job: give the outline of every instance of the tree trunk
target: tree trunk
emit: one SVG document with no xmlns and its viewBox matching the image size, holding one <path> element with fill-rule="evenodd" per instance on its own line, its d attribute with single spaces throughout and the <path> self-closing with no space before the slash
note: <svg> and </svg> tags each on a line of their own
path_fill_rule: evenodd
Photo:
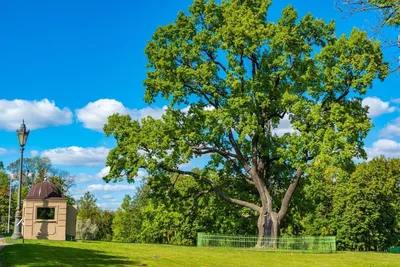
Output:
<svg viewBox="0 0 400 267">
<path fill-rule="evenodd" d="M 274 236 L 274 230 L 273 221 L 269 213 L 265 212 L 266 213 L 260 213 L 258 221 L 258 241 L 256 245 L 256 247 L 260 248 L 263 247 L 270 247 L 273 245 L 271 241 L 271 240 L 268 239 Z"/>
<path fill-rule="evenodd" d="M 280 222 L 278 220 L 278 215 L 274 213 L 271 219 L 272 223 L 272 242 L 273 248 L 278 248 L 278 242 L 280 226 Z"/>
</svg>

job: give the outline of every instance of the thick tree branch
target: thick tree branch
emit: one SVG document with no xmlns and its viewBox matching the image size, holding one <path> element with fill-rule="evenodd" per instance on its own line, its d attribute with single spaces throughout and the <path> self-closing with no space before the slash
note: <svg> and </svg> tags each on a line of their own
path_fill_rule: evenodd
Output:
<svg viewBox="0 0 400 267">
<path fill-rule="evenodd" d="M 281 207 L 278 214 L 278 218 L 279 220 L 283 218 L 284 218 L 287 213 L 289 204 L 294 192 L 303 173 L 303 170 L 300 168 L 298 168 L 294 177 L 286 192 L 281 204 Z"/>
<path fill-rule="evenodd" d="M 277 113 L 279 112 L 273 113 L 269 116 L 267 117 L 267 121 L 277 117 L 281 119 L 285 118 L 284 117 L 287 113 L 287 111 L 282 112 L 284 113 Z"/>
<path fill-rule="evenodd" d="M 234 204 L 251 209 L 255 211 L 260 212 L 260 207 L 252 203 L 232 198 L 222 193 L 219 189 L 214 187 L 214 191 L 219 195 L 219 197 L 228 202 Z"/>
<path fill-rule="evenodd" d="M 227 68 L 220 62 L 216 60 L 215 55 L 208 51 L 204 49 L 203 52 L 207 53 L 206 54 L 213 63 L 217 65 L 226 73 L 227 73 Z"/>
<path fill-rule="evenodd" d="M 214 147 L 202 146 L 191 146 L 192 150 L 195 150 L 195 153 L 203 154 L 216 153 L 226 158 L 233 158 L 238 159 L 238 155 L 230 152 L 224 151 L 221 150 Z"/>
<path fill-rule="evenodd" d="M 184 82 L 183 85 L 191 90 L 195 93 L 196 93 L 205 98 L 205 99 L 208 103 L 208 104 L 212 106 L 216 109 L 218 109 L 220 107 L 217 100 L 213 101 L 211 99 L 206 93 L 202 92 L 201 88 L 196 88 L 188 83 L 186 82 Z"/>
<path fill-rule="evenodd" d="M 332 103 L 338 103 L 346 97 L 350 92 L 350 85 L 348 85 L 346 89 L 338 98 L 334 99 Z M 325 105 L 329 104 L 328 103 L 328 100 L 331 98 L 329 97 L 325 99 L 322 103 L 323 110 L 326 111 L 330 109 L 330 107 Z"/>
<path fill-rule="evenodd" d="M 229 152 L 223 151 L 214 147 L 199 146 L 197 147 L 195 146 L 191 149 L 195 150 L 195 154 L 199 154 L 202 155 L 212 153 L 216 153 L 228 160 L 231 165 L 237 173 L 237 174 L 243 178 L 249 183 L 254 185 L 254 183 L 251 179 L 251 178 L 244 174 L 239 167 L 232 158 L 238 159 L 238 157 L 236 154 Z"/>
<path fill-rule="evenodd" d="M 247 173 L 250 173 L 251 170 L 249 165 L 248 165 L 247 161 L 244 157 L 239 148 L 234 138 L 233 134 L 232 129 L 228 129 L 230 130 L 227 130 L 229 140 L 236 153 L 238 157 L 238 159 L 241 165 L 243 166 Z"/>
<path fill-rule="evenodd" d="M 255 211 L 260 212 L 260 207 L 252 203 L 230 197 L 229 196 L 224 194 L 220 189 L 215 186 L 211 180 L 191 171 L 183 171 L 178 169 L 174 169 L 163 164 L 164 163 L 158 162 L 157 165 L 158 166 L 164 170 L 169 172 L 192 176 L 207 183 L 218 196 L 222 199 L 230 203 L 234 204 L 251 209 Z"/>
<path fill-rule="evenodd" d="M 239 217 L 246 219 L 258 218 L 260 216 L 258 215 L 242 215 Z"/>
<path fill-rule="evenodd" d="M 252 167 L 254 171 L 259 172 L 258 165 L 258 134 L 254 134 L 253 138 L 252 139 Z"/>
</svg>

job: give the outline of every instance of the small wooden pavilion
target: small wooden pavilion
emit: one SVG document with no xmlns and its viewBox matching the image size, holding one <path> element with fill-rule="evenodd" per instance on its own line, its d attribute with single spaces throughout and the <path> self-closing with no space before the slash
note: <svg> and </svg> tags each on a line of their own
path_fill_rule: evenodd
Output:
<svg viewBox="0 0 400 267">
<path fill-rule="evenodd" d="M 76 236 L 76 224 L 77 210 L 76 206 L 68 205 L 67 198 L 63 196 L 61 192 L 53 183 L 46 181 L 33 185 L 29 192 L 27 197 L 23 202 L 23 229 L 22 233 L 25 239 L 39 239 L 62 240 L 67 240 Z"/>
</svg>

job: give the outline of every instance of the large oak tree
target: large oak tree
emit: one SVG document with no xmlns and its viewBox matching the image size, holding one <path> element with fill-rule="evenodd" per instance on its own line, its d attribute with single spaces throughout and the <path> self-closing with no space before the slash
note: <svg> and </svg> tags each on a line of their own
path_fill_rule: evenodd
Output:
<svg viewBox="0 0 400 267">
<path fill-rule="evenodd" d="M 112 168 L 105 180 L 121 180 L 125 177 L 132 182 L 140 167 L 146 169 L 153 180 L 171 173 L 193 176 L 227 202 L 249 209 L 258 215 L 258 231 L 260 237 L 271 235 L 275 237 L 279 235 L 279 226 L 286 215 L 294 192 L 302 177 L 306 178 L 309 171 L 331 165 L 339 166 L 355 157 L 364 156 L 363 141 L 371 126 L 367 113 L 369 108 L 362 108 L 361 99 L 376 77 L 383 79 L 387 76 L 387 65 L 383 61 L 379 43 L 369 40 L 365 32 L 354 29 L 349 36 L 335 36 L 335 22 L 327 23 L 308 14 L 300 19 L 292 5 L 285 8 L 277 22 L 268 21 L 267 12 L 271 3 L 265 0 L 235 0 L 218 2 L 202 0 L 195 0 L 188 14 L 181 12 L 174 23 L 158 28 L 145 50 L 148 58 L 145 101 L 152 104 L 160 94 L 170 103 L 161 120 L 148 117 L 140 121 L 134 120 L 128 115 L 112 115 L 103 129 L 108 136 L 113 135 L 118 144 L 108 154 L 107 165 Z M 185 170 L 182 165 L 202 156 L 208 163 L 199 171 L 194 172 Z M 283 122 L 290 123 L 292 129 L 284 133 L 279 127 Z M 258 246 L 262 245 L 261 237 Z"/>
</svg>

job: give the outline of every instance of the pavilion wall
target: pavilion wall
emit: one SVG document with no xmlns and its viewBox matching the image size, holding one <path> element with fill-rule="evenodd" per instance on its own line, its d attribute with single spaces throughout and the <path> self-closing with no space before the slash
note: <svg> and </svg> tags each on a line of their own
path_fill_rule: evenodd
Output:
<svg viewBox="0 0 400 267">
<path fill-rule="evenodd" d="M 38 239 L 61 240 L 66 240 L 67 218 L 67 198 L 49 198 L 47 199 L 24 199 L 23 216 L 24 220 L 23 229 L 23 235 L 25 239 Z M 37 219 L 37 208 L 55 208 L 55 212 L 54 219 L 46 220 L 41 219 Z"/>
</svg>

